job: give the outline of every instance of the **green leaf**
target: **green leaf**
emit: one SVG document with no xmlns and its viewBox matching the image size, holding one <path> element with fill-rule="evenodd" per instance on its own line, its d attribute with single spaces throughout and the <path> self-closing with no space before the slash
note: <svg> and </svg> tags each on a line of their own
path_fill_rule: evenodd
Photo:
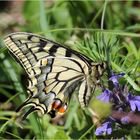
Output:
<svg viewBox="0 0 140 140">
<path fill-rule="evenodd" d="M 65 132 L 63 131 L 65 130 L 60 130 L 58 131 L 57 131 L 53 138 L 53 140 L 63 139 L 62 140 L 64 139 L 65 140 L 70 140 L 69 136 L 67 136 Z"/>
</svg>

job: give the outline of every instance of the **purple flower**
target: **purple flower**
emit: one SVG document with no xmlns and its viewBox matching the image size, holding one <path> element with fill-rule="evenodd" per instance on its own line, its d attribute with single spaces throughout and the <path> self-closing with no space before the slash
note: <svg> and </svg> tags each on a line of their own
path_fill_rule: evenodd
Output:
<svg viewBox="0 0 140 140">
<path fill-rule="evenodd" d="M 130 122 L 130 118 L 127 116 L 123 117 L 121 120 L 122 124 L 128 124 Z"/>
<path fill-rule="evenodd" d="M 99 99 L 101 101 L 108 103 L 110 100 L 112 94 L 110 90 L 106 89 L 107 90 L 103 90 L 105 91 L 100 95 L 95 98 Z"/>
<path fill-rule="evenodd" d="M 127 97 L 126 97 L 128 102 L 129 102 L 131 110 L 134 111 L 136 111 L 137 108 L 139 112 L 140 110 L 140 96 L 134 96 L 130 93 L 129 92 Z"/>
<path fill-rule="evenodd" d="M 106 103 L 111 103 L 111 108 L 112 112 L 115 111 L 117 111 L 118 112 L 120 116 L 119 117 L 115 114 L 112 114 L 106 118 L 109 118 L 96 129 L 95 134 L 97 136 L 106 135 L 104 134 L 109 135 L 112 133 L 113 129 L 115 130 L 119 127 L 115 124 L 118 123 L 121 125 L 124 125 L 130 123 L 131 119 L 132 120 L 131 116 L 124 116 L 123 113 L 121 115 L 121 112 L 127 112 L 131 109 L 133 111 L 140 111 L 140 96 L 135 96 L 128 92 L 128 91 L 127 87 L 123 85 L 123 87 L 119 82 L 119 78 L 123 77 L 126 74 L 124 73 L 116 74 L 112 73 L 112 75 L 109 79 L 113 84 L 114 85 L 112 88 L 112 85 L 108 85 L 109 89 L 106 88 L 100 95 L 96 97 L 99 100 Z"/>
<path fill-rule="evenodd" d="M 95 134 L 97 136 L 103 135 L 106 134 L 110 135 L 112 132 L 112 125 L 111 121 L 106 121 L 108 122 L 103 123 L 101 126 L 96 129 Z"/>
<path fill-rule="evenodd" d="M 112 75 L 109 79 L 111 81 L 112 81 L 115 87 L 118 87 L 119 85 L 118 79 L 124 76 L 125 74 L 126 73 L 122 73 L 115 75 L 113 72 Z"/>
</svg>

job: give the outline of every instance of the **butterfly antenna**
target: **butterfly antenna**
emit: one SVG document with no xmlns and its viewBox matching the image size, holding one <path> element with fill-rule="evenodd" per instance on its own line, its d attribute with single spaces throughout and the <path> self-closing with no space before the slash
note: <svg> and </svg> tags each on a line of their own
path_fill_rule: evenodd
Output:
<svg viewBox="0 0 140 140">
<path fill-rule="evenodd" d="M 25 120 L 26 119 L 28 115 L 37 110 L 39 110 L 33 106 L 23 115 L 22 120 Z"/>
</svg>

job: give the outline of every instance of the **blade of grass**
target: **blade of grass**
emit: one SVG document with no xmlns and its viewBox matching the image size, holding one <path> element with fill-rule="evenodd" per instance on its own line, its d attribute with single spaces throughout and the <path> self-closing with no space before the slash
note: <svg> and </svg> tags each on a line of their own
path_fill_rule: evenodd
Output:
<svg viewBox="0 0 140 140">
<path fill-rule="evenodd" d="M 50 32 L 54 32 L 67 31 L 72 30 L 73 31 L 78 30 L 76 31 L 81 31 L 85 32 L 85 30 L 89 31 L 90 32 L 100 32 L 107 33 L 115 35 L 125 36 L 134 37 L 140 37 L 140 34 L 138 33 L 126 32 L 122 30 L 104 30 L 106 29 L 102 30 L 100 29 L 86 28 L 61 28 L 57 29 L 51 29 L 45 33 Z"/>
<path fill-rule="evenodd" d="M 105 1 L 102 14 L 101 21 L 101 30 L 105 29 L 104 28 L 103 25 L 104 27 L 104 21 L 105 13 L 107 5 L 107 0 L 105 0 Z"/>
<path fill-rule="evenodd" d="M 14 134 L 7 131 L 5 131 L 5 134 L 11 135 L 12 136 L 16 139 L 24 140 L 22 138 Z"/>
<path fill-rule="evenodd" d="M 47 32 L 45 31 L 49 30 L 49 23 L 48 25 L 46 16 L 45 7 L 45 3 L 44 2 L 46 1 L 42 0 L 39 0 L 40 6 L 39 15 L 40 13 L 40 18 L 39 22 L 40 20 L 40 25 L 42 32 Z M 46 37 L 48 37 L 52 39 L 53 39 L 53 37 L 50 32 L 48 33 L 47 33 Z"/>
<path fill-rule="evenodd" d="M 140 91 L 140 87 L 133 81 L 131 77 L 129 77 L 126 73 L 124 77 L 125 79 L 126 77 L 126 79 L 129 83 L 136 91 Z M 117 70 L 121 72 L 125 71 L 118 66 L 118 65 L 113 62 L 111 62 L 113 67 Z"/>
</svg>

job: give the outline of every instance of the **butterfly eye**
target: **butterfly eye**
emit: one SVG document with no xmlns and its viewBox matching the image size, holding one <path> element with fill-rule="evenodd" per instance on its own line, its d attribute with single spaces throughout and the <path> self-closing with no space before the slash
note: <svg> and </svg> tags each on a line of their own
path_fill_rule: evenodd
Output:
<svg viewBox="0 0 140 140">
<path fill-rule="evenodd" d="M 65 104 L 61 106 L 58 110 L 59 113 L 64 113 L 66 111 L 67 107 L 67 105 Z"/>
<path fill-rule="evenodd" d="M 53 108 L 54 110 L 60 108 L 62 106 L 62 102 L 58 99 L 57 99 L 53 102 L 52 106 L 52 110 Z"/>
</svg>

